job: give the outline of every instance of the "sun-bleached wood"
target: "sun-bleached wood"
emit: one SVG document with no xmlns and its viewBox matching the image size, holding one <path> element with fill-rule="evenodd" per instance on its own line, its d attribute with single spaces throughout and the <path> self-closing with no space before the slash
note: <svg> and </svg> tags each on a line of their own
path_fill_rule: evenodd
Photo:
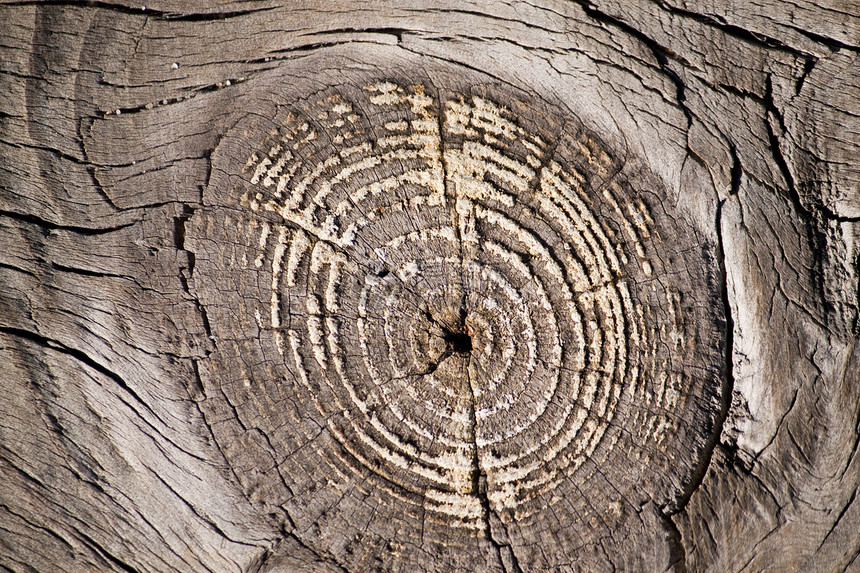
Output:
<svg viewBox="0 0 860 573">
<path fill-rule="evenodd" d="M 846 571 L 859 567 L 858 296 L 858 12 L 850 3 L 747 3 L 540 2 L 283 4 L 271 2 L 0 3 L 0 393 L 0 569 L 14 571 Z"/>
</svg>

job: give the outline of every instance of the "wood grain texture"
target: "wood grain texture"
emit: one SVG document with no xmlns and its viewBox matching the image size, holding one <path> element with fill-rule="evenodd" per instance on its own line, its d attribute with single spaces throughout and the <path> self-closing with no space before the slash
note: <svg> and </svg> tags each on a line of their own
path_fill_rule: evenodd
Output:
<svg viewBox="0 0 860 573">
<path fill-rule="evenodd" d="M 860 568 L 858 295 L 860 190 L 858 136 L 860 13 L 849 3 L 546 2 L 534 3 L 149 3 L 0 2 L 0 465 L 0 569 L 12 571 L 846 571 Z"/>
</svg>

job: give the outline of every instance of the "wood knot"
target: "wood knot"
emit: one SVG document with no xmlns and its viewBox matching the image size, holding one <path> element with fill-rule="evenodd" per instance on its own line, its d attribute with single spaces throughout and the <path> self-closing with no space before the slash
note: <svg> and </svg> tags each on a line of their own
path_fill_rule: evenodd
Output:
<svg viewBox="0 0 860 573">
<path fill-rule="evenodd" d="M 304 541 L 325 551 L 338 551 L 332 539 L 362 535 L 431 547 L 450 565 L 482 539 L 495 539 L 500 528 L 525 559 L 551 568 L 568 557 L 553 554 L 554 537 L 601 544 L 648 500 L 664 507 L 674 502 L 694 471 L 715 416 L 724 350 L 711 251 L 677 213 L 666 213 L 665 190 L 657 178 L 617 155 L 565 110 L 506 88 L 448 77 L 446 86 L 429 81 L 370 81 L 328 89 L 245 119 L 226 137 L 213 160 L 213 178 L 205 196 L 210 208 L 196 213 L 197 277 L 220 348 L 210 359 L 221 364 L 215 387 L 240 421 L 223 429 L 219 442 L 239 478 L 269 493 L 268 503 L 287 508 L 298 533 L 314 526 L 325 532 Z M 530 548 L 543 547 L 543 557 L 528 557 Z"/>
</svg>

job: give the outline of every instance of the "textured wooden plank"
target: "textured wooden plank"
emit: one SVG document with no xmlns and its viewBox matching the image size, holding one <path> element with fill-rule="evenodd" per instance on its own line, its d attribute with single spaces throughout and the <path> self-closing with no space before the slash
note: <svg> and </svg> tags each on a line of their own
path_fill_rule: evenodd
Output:
<svg viewBox="0 0 860 573">
<path fill-rule="evenodd" d="M 503 570 L 843 571 L 858 567 L 858 238 L 857 9 L 848 3 L 542 2 L 292 3 L 248 2 L 0 3 L 0 377 L 0 567 L 12 570 L 240 571 Z"/>
</svg>

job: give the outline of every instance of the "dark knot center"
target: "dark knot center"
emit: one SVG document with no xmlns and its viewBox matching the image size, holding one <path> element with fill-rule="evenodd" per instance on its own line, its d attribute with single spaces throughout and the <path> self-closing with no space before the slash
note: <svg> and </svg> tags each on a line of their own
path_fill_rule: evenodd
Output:
<svg viewBox="0 0 860 573">
<path fill-rule="evenodd" d="M 443 333 L 444 339 L 453 353 L 468 353 L 472 351 L 472 340 L 469 334 L 462 332 L 455 332 L 443 328 Z"/>
</svg>

